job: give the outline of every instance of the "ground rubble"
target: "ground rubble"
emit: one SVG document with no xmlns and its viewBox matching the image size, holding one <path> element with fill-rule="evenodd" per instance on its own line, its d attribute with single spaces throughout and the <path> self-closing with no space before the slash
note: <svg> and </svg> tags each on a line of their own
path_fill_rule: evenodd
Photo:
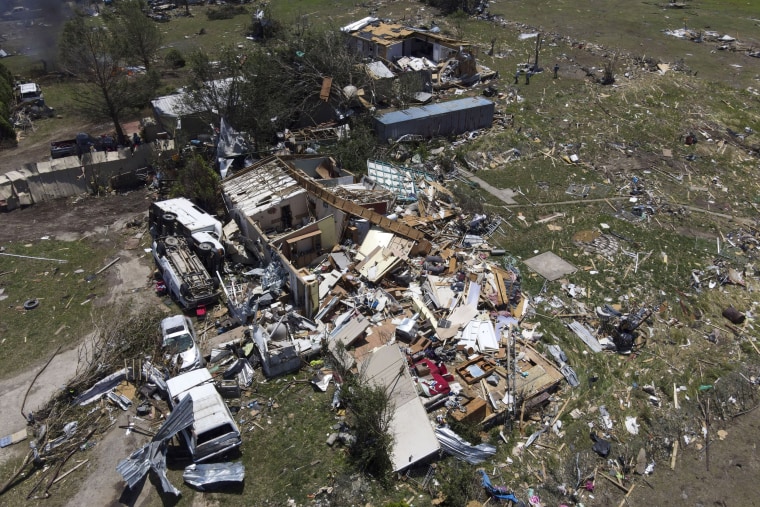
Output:
<svg viewBox="0 0 760 507">
<path fill-rule="evenodd" d="M 311 263 L 307 271 L 319 283 L 319 304 L 311 318 L 300 315 L 292 304 L 285 269 L 275 261 L 263 266 L 244 259 L 228 262 L 223 275 L 224 303 L 208 309 L 198 321 L 200 346 L 213 381 L 241 428 L 261 427 L 259 421 L 278 406 L 275 400 L 259 400 L 250 389 L 255 383 L 288 376 L 307 366 L 313 373 L 311 380 L 287 380 L 281 393 L 296 383 L 310 383 L 321 393 L 342 383 L 340 371 L 376 372 L 376 379 L 401 366 L 407 396 L 417 401 L 432 439 L 421 450 L 397 432 L 395 454 L 414 455 L 414 461 L 395 467 L 400 477 L 414 480 L 420 490 L 430 492 L 435 474 L 434 459 L 441 451 L 478 466 L 496 453 L 494 443 L 471 445 L 451 428 L 461 423 L 487 430 L 500 426 L 499 439 L 512 447 L 510 459 L 480 473 L 485 494 L 498 499 L 523 498 L 532 505 L 542 504 L 537 491 L 515 493 L 505 482 L 503 471 L 520 468 L 541 485 L 553 479 L 545 463 L 568 446 L 562 417 L 586 421 L 590 427 L 585 452 L 576 449 L 569 480 L 558 484 L 552 494 L 578 504 L 591 500 L 598 482 L 611 484 L 629 497 L 638 481 L 657 469 L 656 459 L 677 459 L 678 446 L 707 446 L 712 434 L 695 426 L 681 430 L 677 438 L 621 451 L 621 442 L 638 434 L 641 422 L 633 415 L 618 416 L 641 397 L 657 414 L 678 407 L 682 386 L 674 385 L 671 392 L 653 383 L 634 385 L 615 395 L 617 409 L 593 402 L 566 412 L 568 405 L 600 378 L 589 375 L 588 385 L 581 385 L 575 368 L 561 347 L 570 336 L 583 350 L 583 355 L 608 354 L 630 360 L 656 353 L 646 349 L 656 327 L 677 329 L 685 323 L 664 314 L 662 298 L 651 298 L 642 303 L 627 299 L 592 301 L 587 288 L 569 281 L 578 268 L 550 250 L 528 259 L 516 259 L 499 247 L 496 237 L 506 222 L 498 215 L 466 213 L 456 204 L 445 177 L 419 178 L 414 198 L 397 202 L 394 220 L 422 232 L 425 240 L 415 241 L 375 226 L 361 233 L 349 227 L 343 241 Z M 50 470 L 29 494 L 45 497 L 54 482 L 76 469 L 64 467 L 74 452 L 85 449 L 114 422 L 117 410 L 131 414 L 126 430 L 151 440 L 122 461 L 118 467 L 128 486 L 135 487 L 149 470 L 157 474 L 164 493 L 180 494 L 165 476 L 167 444 L 176 433 L 193 423 L 184 406 L 167 404 L 165 382 L 176 374 L 170 366 L 143 360 L 87 376 L 76 398 L 56 401 L 52 410 L 29 418 L 33 446 L 19 472 L 31 464 Z M 723 248 L 712 264 L 690 271 L 681 305 L 686 308 L 691 291 L 698 292 L 756 284 L 757 228 L 741 225 L 724 236 Z M 623 257 L 634 274 L 653 252 L 629 254 L 620 244 L 631 241 L 603 225 L 596 231 L 575 235 L 574 248 L 599 262 Z M 225 456 L 217 462 L 187 465 L 184 480 L 198 490 L 234 488 L 244 481 L 245 469 Z M 743 308 L 726 307 L 720 324 L 706 323 L 705 339 L 714 344 L 731 336 L 754 347 L 756 303 Z M 350 425 L 338 423 L 325 442 L 328 447 L 350 446 L 354 442 Z M 540 290 L 531 295 L 522 287 L 526 269 L 546 280 Z M 749 393 L 740 408 L 747 409 L 757 390 L 759 372 L 747 372 Z M 541 325 L 547 318 L 563 323 L 565 341 Z M 90 407 L 70 420 L 57 412 L 70 405 Z M 648 195 L 644 183 L 632 179 L 626 192 Z M 660 211 L 654 205 L 632 219 L 639 221 L 654 217 Z M 328 488 L 314 495 L 317 504 L 334 493 Z M 341 410 L 340 388 L 334 390 L 333 409 Z M 716 384 L 700 386 L 700 392 L 718 392 Z M 545 218 L 547 225 L 565 216 L 556 213 Z M 506 429 L 518 430 L 519 438 L 507 437 Z"/>
</svg>

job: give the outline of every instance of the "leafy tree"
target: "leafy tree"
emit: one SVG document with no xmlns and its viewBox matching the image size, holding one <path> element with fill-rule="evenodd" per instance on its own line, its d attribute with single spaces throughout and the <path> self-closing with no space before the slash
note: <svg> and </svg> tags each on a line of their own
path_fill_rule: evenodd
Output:
<svg viewBox="0 0 760 507">
<path fill-rule="evenodd" d="M 441 492 L 444 497 L 444 501 L 440 504 L 445 507 L 458 507 L 464 505 L 470 500 L 482 495 L 482 487 L 480 487 L 476 478 L 476 467 L 461 461 L 455 460 L 441 470 Z"/>
<path fill-rule="evenodd" d="M 156 23 L 145 14 L 146 4 L 141 0 L 120 0 L 114 4 L 114 10 L 103 16 L 108 29 L 113 35 L 116 48 L 127 62 L 140 62 L 148 72 L 162 43 L 162 35 Z"/>
<path fill-rule="evenodd" d="M 287 128 L 299 128 L 298 125 L 312 125 L 325 109 L 345 108 L 349 103 L 341 88 L 350 84 L 361 88 L 368 80 L 366 73 L 357 66 L 361 58 L 347 46 L 339 30 L 332 29 L 318 30 L 298 24 L 297 29 L 283 32 L 284 41 L 258 46 L 245 55 L 230 48 L 224 48 L 213 66 L 211 56 L 202 51 L 196 52 L 190 59 L 196 81 L 195 85 L 194 102 L 202 104 L 213 104 L 220 115 L 225 116 L 236 129 L 248 131 L 260 146 L 273 141 L 277 132 Z M 325 78 L 333 78 L 328 102 L 321 100 L 320 94 Z M 228 78 L 230 86 L 213 89 L 204 84 L 220 78 Z"/>
<path fill-rule="evenodd" d="M 4 103 L 6 106 L 10 107 L 14 100 L 14 78 L 12 73 L 4 65 L 0 64 L 0 102 Z"/>
<path fill-rule="evenodd" d="M 231 47 L 224 47 L 216 57 L 216 61 L 212 62 L 211 56 L 203 49 L 195 50 L 189 57 L 189 63 L 193 76 L 193 81 L 190 86 L 190 92 L 191 102 L 202 110 L 213 111 L 216 115 L 226 118 L 228 122 L 236 128 L 240 128 L 244 115 L 250 114 L 250 109 L 243 99 L 242 94 L 242 89 L 245 85 L 245 77 L 242 67 L 248 56 L 242 56 Z"/>
<path fill-rule="evenodd" d="M 342 388 L 342 398 L 347 408 L 356 440 L 350 448 L 350 457 L 361 471 L 373 476 L 382 481 L 389 479 L 393 469 L 391 458 L 393 439 L 390 429 L 393 407 L 388 393 L 380 386 L 370 384 L 362 374 L 347 377 Z"/>
<path fill-rule="evenodd" d="M 375 134 L 371 123 L 372 119 L 371 115 L 367 114 L 353 119 L 350 123 L 350 132 L 348 136 L 343 138 L 338 141 L 331 151 L 336 160 L 340 166 L 358 174 L 366 173 L 366 161 L 377 156 L 378 147 Z"/>
<path fill-rule="evenodd" d="M 65 23 L 59 43 L 60 61 L 63 68 L 78 78 L 83 89 L 78 95 L 77 106 L 87 114 L 108 117 L 113 123 L 117 138 L 121 142 L 126 142 L 120 120 L 129 110 L 140 106 L 151 96 L 157 84 L 157 74 L 150 72 L 143 76 L 129 76 L 124 72 L 125 60 L 119 37 L 114 34 L 107 26 L 93 22 L 80 11 Z"/>
<path fill-rule="evenodd" d="M 7 146 L 17 146 L 17 140 L 16 133 L 8 119 L 11 115 L 11 107 L 14 102 L 14 80 L 12 74 L 4 65 L 0 64 L 0 145 Z"/>
<path fill-rule="evenodd" d="M 177 170 L 177 178 L 171 190 L 172 197 L 185 197 L 193 201 L 199 206 L 212 214 L 216 212 L 220 203 L 220 181 L 219 176 L 209 165 L 202 156 L 196 154 L 186 159 L 184 165 Z"/>
</svg>

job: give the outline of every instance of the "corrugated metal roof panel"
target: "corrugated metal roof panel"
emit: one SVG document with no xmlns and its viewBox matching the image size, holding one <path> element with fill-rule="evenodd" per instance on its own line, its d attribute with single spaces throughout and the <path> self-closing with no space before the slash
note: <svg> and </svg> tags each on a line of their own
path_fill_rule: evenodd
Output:
<svg viewBox="0 0 760 507">
<path fill-rule="evenodd" d="M 447 102 L 438 103 L 396 111 L 384 114 L 377 118 L 377 121 L 386 125 L 395 123 L 408 121 L 414 119 L 425 118 L 457 111 L 461 111 L 481 106 L 490 106 L 494 103 L 482 97 L 467 97 L 469 98 L 460 99 Z"/>
<path fill-rule="evenodd" d="M 279 164 L 283 163 L 278 159 L 271 159 L 262 163 L 252 165 L 249 169 L 222 182 L 222 190 L 233 207 L 250 217 L 275 205 L 281 201 L 306 192 Z"/>
</svg>

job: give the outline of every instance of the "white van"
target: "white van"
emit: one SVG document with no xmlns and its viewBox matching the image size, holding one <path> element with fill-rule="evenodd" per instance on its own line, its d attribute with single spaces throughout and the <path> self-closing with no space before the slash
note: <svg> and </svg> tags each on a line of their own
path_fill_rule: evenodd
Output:
<svg viewBox="0 0 760 507">
<path fill-rule="evenodd" d="M 221 222 L 186 198 L 174 198 L 152 203 L 149 212 L 149 225 L 151 234 L 154 238 L 173 235 L 182 235 L 193 241 L 200 250 L 214 249 L 224 258 L 224 249 L 221 243 L 223 234 Z"/>
<path fill-rule="evenodd" d="M 191 396 L 193 403 L 194 422 L 191 426 L 180 433 L 190 452 L 193 462 L 202 462 L 221 455 L 239 447 L 242 441 L 240 432 L 228 408 L 215 386 L 210 372 L 205 368 L 200 368 L 167 380 L 167 386 L 171 404 L 173 408 L 186 396 Z"/>
</svg>

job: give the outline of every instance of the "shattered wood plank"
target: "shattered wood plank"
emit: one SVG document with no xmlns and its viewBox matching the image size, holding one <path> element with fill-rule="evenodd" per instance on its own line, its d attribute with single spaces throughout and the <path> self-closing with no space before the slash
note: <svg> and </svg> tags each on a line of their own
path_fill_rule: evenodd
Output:
<svg viewBox="0 0 760 507">
<path fill-rule="evenodd" d="M 320 100 L 327 102 L 329 98 L 330 94 L 330 90 L 332 85 L 333 79 L 332 77 L 324 77 L 323 80 L 320 92 Z"/>
<path fill-rule="evenodd" d="M 599 341 L 580 323 L 574 320 L 567 326 L 572 330 L 593 352 L 597 353 L 602 351 L 602 347 Z"/>
<path fill-rule="evenodd" d="M 283 166 L 287 173 L 300 185 L 307 190 L 310 194 L 315 195 L 326 202 L 352 215 L 367 219 L 372 223 L 392 232 L 400 234 L 408 238 L 422 242 L 426 242 L 424 233 L 406 225 L 401 223 L 395 222 L 382 215 L 371 210 L 360 206 L 348 200 L 340 198 L 317 182 L 304 174 L 288 163 Z M 425 248 L 429 249 L 429 245 Z"/>
</svg>

